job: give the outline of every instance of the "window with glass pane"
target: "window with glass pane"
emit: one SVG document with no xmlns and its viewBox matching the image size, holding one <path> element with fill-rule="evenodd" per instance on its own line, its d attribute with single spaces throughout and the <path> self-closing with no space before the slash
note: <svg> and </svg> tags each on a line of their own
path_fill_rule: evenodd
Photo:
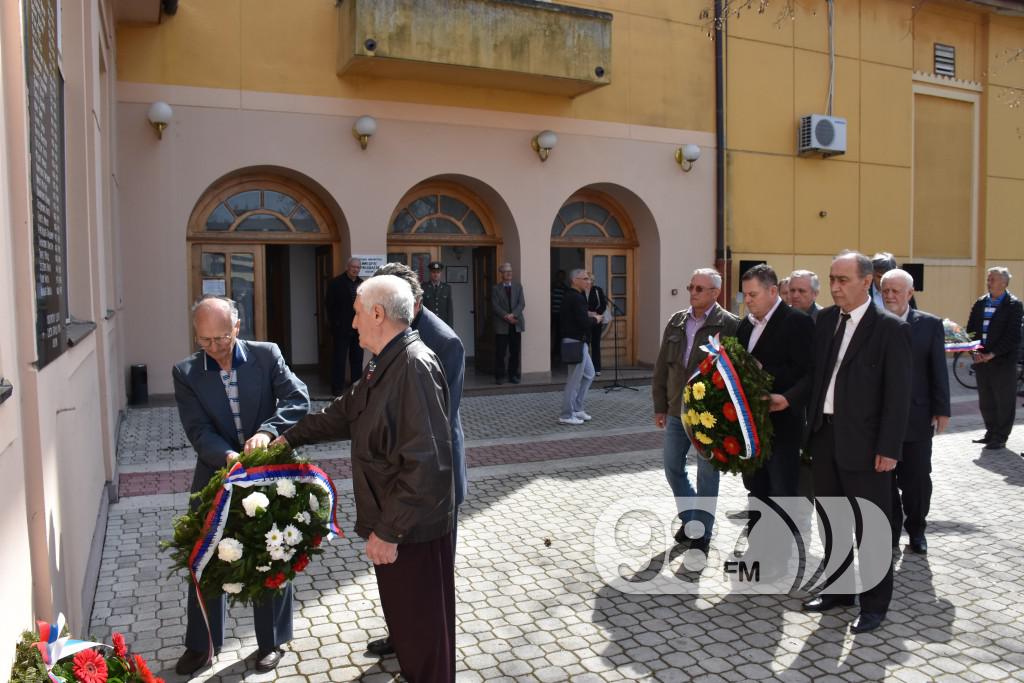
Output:
<svg viewBox="0 0 1024 683">
<path fill-rule="evenodd" d="M 608 221 L 603 225 L 609 237 L 623 238 L 624 234 L 620 225 L 616 218 L 610 217 Z"/>
<path fill-rule="evenodd" d="M 393 222 L 391 231 L 392 233 L 405 234 L 410 233 L 415 224 L 415 220 L 413 217 L 407 210 L 403 209 L 396 217 Z"/>
<path fill-rule="evenodd" d="M 297 204 L 297 201 L 291 197 L 282 193 L 274 191 L 264 191 L 264 208 L 277 212 L 285 216 L 289 216 Z"/>
<path fill-rule="evenodd" d="M 560 217 L 556 216 L 556 217 L 552 224 L 551 233 L 551 237 L 559 237 L 561 236 L 565 226 Z"/>
<path fill-rule="evenodd" d="M 241 222 L 236 229 L 236 231 L 255 232 L 290 232 L 288 226 L 275 216 L 270 214 L 259 213 L 250 215 Z"/>
<path fill-rule="evenodd" d="M 320 231 L 319 226 L 316 221 L 305 207 L 300 206 L 291 217 L 292 224 L 297 231 L 308 233 L 315 233 Z"/>
<path fill-rule="evenodd" d="M 565 206 L 559 211 L 559 215 L 566 225 L 583 218 L 583 202 L 576 202 Z"/>
<path fill-rule="evenodd" d="M 611 271 L 613 275 L 626 275 L 626 264 L 627 260 L 625 255 L 618 255 L 616 256 L 612 256 L 611 263 Z"/>
<path fill-rule="evenodd" d="M 432 258 L 430 252 L 413 253 L 410 267 L 417 275 L 421 281 L 425 281 L 429 279 L 428 270 L 428 266 Z"/>
<path fill-rule="evenodd" d="M 618 296 L 626 294 L 626 276 L 612 276 L 612 294 Z"/>
<path fill-rule="evenodd" d="M 572 226 L 567 233 L 566 237 L 603 237 L 604 234 L 597 225 L 587 222 L 581 222 Z"/>
<path fill-rule="evenodd" d="M 226 255 L 223 253 L 203 252 L 201 259 L 201 268 L 203 277 L 222 277 L 225 275 Z"/>
<path fill-rule="evenodd" d="M 455 234 L 461 234 L 461 231 L 457 225 L 451 221 L 442 217 L 437 216 L 426 219 L 422 222 L 417 229 L 416 233 Z"/>
<path fill-rule="evenodd" d="M 420 198 L 411 203 L 408 210 L 418 219 L 424 218 L 437 212 L 437 197 L 433 195 Z"/>
<path fill-rule="evenodd" d="M 614 297 L 613 300 L 618 310 L 614 311 L 616 316 L 623 316 L 627 315 L 627 306 L 625 297 Z"/>
<path fill-rule="evenodd" d="M 486 231 L 482 223 L 478 217 L 473 211 L 469 211 L 463 220 L 463 227 L 467 234 L 484 235 Z"/>
<path fill-rule="evenodd" d="M 387 253 L 387 263 L 399 263 L 405 265 L 407 262 L 406 254 L 403 252 L 398 252 L 394 253 Z"/>
<path fill-rule="evenodd" d="M 239 337 L 245 339 L 255 339 L 255 326 L 254 313 L 255 309 L 254 264 L 254 255 L 249 253 L 236 253 L 231 255 L 231 297 L 237 302 L 240 314 L 240 328 Z"/>
<path fill-rule="evenodd" d="M 218 204 L 207 220 L 206 225 L 206 230 L 211 231 L 228 231 L 235 219 L 235 217 L 224 204 Z"/>
<path fill-rule="evenodd" d="M 459 200 L 451 196 L 441 195 L 441 213 L 445 214 L 457 220 L 461 220 L 469 210 L 468 206 Z"/>
<path fill-rule="evenodd" d="M 604 255 L 595 255 L 592 259 L 592 271 L 595 278 L 595 282 L 600 288 L 606 292 L 608 291 L 607 281 L 608 277 L 608 257 Z"/>
<path fill-rule="evenodd" d="M 598 224 L 603 224 L 609 216 L 609 212 L 600 205 L 592 203 L 586 203 L 584 211 L 587 218 Z"/>
<path fill-rule="evenodd" d="M 227 204 L 229 205 L 236 215 L 260 208 L 260 191 L 254 190 L 240 193 L 233 196 L 227 200 Z"/>
</svg>

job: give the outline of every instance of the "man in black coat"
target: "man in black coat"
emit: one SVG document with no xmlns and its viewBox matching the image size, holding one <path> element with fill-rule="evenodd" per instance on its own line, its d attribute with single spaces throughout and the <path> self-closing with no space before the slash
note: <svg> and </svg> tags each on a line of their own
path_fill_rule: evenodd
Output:
<svg viewBox="0 0 1024 683">
<path fill-rule="evenodd" d="M 944 332 L 941 320 L 935 316 L 909 307 L 914 293 L 912 276 L 901 268 L 887 271 L 882 277 L 880 288 L 886 310 L 910 324 L 912 347 L 912 397 L 901 459 L 896 468 L 896 485 L 893 489 L 893 544 L 898 545 L 902 525 L 908 531 L 911 551 L 921 554 L 928 552 L 925 532 L 932 488 L 931 475 L 932 435 L 944 431 L 951 415 L 949 381 L 944 346 Z"/>
<path fill-rule="evenodd" d="M 988 268 L 987 280 L 988 294 L 979 298 L 972 307 L 966 330 L 983 345 L 975 354 L 975 370 L 978 383 L 979 405 L 986 428 L 985 435 L 974 443 L 984 443 L 987 449 L 1004 449 L 1014 422 L 1016 406 L 1016 369 L 1021 339 L 1022 316 L 1024 312 L 1021 301 L 1007 290 L 1012 274 L 1004 267 Z"/>
<path fill-rule="evenodd" d="M 788 306 L 780 298 L 775 271 L 768 264 L 758 264 L 742 275 L 741 285 L 748 314 L 740 323 L 736 337 L 773 377 L 772 393 L 782 394 L 790 390 L 809 371 L 814 325 L 810 317 Z M 744 475 L 744 483 L 751 495 L 764 498 L 771 496 L 798 496 L 799 454 L 803 431 L 803 405 L 796 405 L 771 414 L 774 436 L 771 456 L 767 462 L 752 474 Z"/>
<path fill-rule="evenodd" d="M 911 376 L 910 327 L 892 315 L 873 306 L 869 294 L 873 271 L 871 260 L 858 252 L 842 252 L 833 260 L 830 271 L 830 290 L 836 305 L 820 312 L 813 341 L 811 371 L 785 394 L 771 394 L 773 411 L 804 403 L 807 407 L 809 435 L 806 447 L 812 459 L 815 496 L 861 498 L 873 504 L 891 521 L 893 469 L 901 457 L 910 400 Z M 882 580 L 860 592 L 860 614 L 850 626 L 854 634 L 874 630 L 882 623 L 891 599 L 893 583 L 890 542 L 863 536 L 863 510 L 856 527 L 862 569 L 867 558 L 880 563 L 878 555 L 883 545 L 887 570 Z M 822 594 L 804 603 L 805 611 L 824 611 L 854 602 L 853 594 Z M 884 531 L 889 538 L 891 523 Z"/>
<path fill-rule="evenodd" d="M 333 339 L 333 351 L 331 373 L 332 393 L 336 396 L 342 394 L 348 386 L 358 380 L 362 372 L 363 350 L 359 343 L 359 334 L 352 326 L 354 315 L 354 304 L 357 288 L 364 281 L 359 276 L 361 261 L 357 258 L 350 258 L 347 264 L 345 272 L 331 280 L 328 286 L 326 301 L 326 312 Z M 346 366 L 350 372 L 346 383 Z"/>
</svg>

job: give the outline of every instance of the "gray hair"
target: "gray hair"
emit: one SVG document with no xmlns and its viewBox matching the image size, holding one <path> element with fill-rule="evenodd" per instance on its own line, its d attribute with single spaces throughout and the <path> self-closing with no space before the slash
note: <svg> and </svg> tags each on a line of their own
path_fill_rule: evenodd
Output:
<svg viewBox="0 0 1024 683">
<path fill-rule="evenodd" d="M 414 300 L 419 303 L 422 299 L 423 291 L 418 276 L 410 267 L 404 264 L 396 262 L 389 262 L 375 271 L 372 277 L 377 277 L 383 275 L 392 275 L 398 277 L 408 283 L 413 294 Z"/>
<path fill-rule="evenodd" d="M 359 263 L 361 267 L 361 259 L 357 257 L 350 257 L 346 263 L 346 268 L 350 266 L 354 263 Z"/>
<path fill-rule="evenodd" d="M 700 275 L 708 277 L 712 282 L 713 287 L 716 289 L 721 289 L 722 281 L 722 276 L 717 270 L 710 268 L 699 268 L 692 273 L 691 277 Z"/>
<path fill-rule="evenodd" d="M 800 270 L 795 270 L 790 274 L 789 279 L 791 281 L 796 278 L 808 278 L 812 289 L 816 294 L 820 292 L 820 281 L 818 275 L 811 271 L 802 269 Z"/>
<path fill-rule="evenodd" d="M 909 289 L 913 289 L 914 284 L 912 275 L 905 270 L 896 268 L 888 271 L 881 276 L 881 284 L 885 284 L 887 281 L 894 280 L 901 280 Z"/>
<path fill-rule="evenodd" d="M 205 294 L 195 301 L 190 309 L 193 323 L 197 312 L 201 309 L 210 307 L 212 301 L 219 301 L 225 303 L 228 307 L 232 327 L 240 321 L 240 313 L 237 303 L 232 299 L 225 296 L 221 296 L 212 294 Z"/>
<path fill-rule="evenodd" d="M 741 282 L 756 280 L 766 289 L 779 285 L 777 275 L 772 267 L 768 264 L 762 263 L 751 267 L 741 276 Z"/>
<path fill-rule="evenodd" d="M 578 277 L 582 274 L 587 276 L 587 271 L 582 268 L 576 268 L 571 271 L 570 278 L 570 282 Z"/>
<path fill-rule="evenodd" d="M 858 277 L 865 278 L 873 275 L 874 271 L 872 260 L 865 255 L 855 250 L 843 250 L 834 257 L 833 262 L 842 258 L 852 257 L 856 261 Z"/>
<path fill-rule="evenodd" d="M 501 264 L 498 268 L 499 273 L 500 272 L 504 272 L 507 270 L 512 270 L 512 265 L 510 262 L 506 262 Z"/>
<path fill-rule="evenodd" d="M 1001 275 L 1004 279 L 1007 284 L 1008 285 L 1012 276 L 1008 268 L 1001 266 L 995 266 L 987 269 L 986 274 L 990 274 L 995 273 Z"/>
<path fill-rule="evenodd" d="M 871 259 L 873 271 L 883 273 L 895 269 L 897 266 L 894 256 L 888 252 L 877 252 Z"/>
<path fill-rule="evenodd" d="M 372 311 L 374 306 L 379 305 L 384 309 L 385 317 L 389 320 L 401 322 L 408 324 L 413 320 L 414 301 L 412 291 L 405 281 L 396 275 L 379 275 L 366 280 L 358 287 L 357 294 L 360 298 L 364 311 L 368 313 Z"/>
<path fill-rule="evenodd" d="M 778 285 L 780 288 L 784 286 L 788 286 L 790 282 L 790 277 L 786 277 L 779 280 Z"/>
</svg>

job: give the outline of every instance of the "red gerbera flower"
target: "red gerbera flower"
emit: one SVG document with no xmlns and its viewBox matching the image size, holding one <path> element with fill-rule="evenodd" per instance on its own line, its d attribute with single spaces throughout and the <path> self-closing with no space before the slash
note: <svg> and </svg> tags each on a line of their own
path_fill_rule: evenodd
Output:
<svg viewBox="0 0 1024 683">
<path fill-rule="evenodd" d="M 710 356 L 705 358 L 699 365 L 699 370 L 703 375 L 707 375 L 711 370 L 713 366 L 713 361 Z"/>
<path fill-rule="evenodd" d="M 90 649 L 79 652 L 73 659 L 73 671 L 76 679 L 82 683 L 104 683 L 107 681 L 108 673 L 106 662 L 104 658 L 94 650 Z"/>
<path fill-rule="evenodd" d="M 724 380 L 719 372 L 716 370 L 712 376 L 712 381 L 713 385 L 719 389 L 724 389 L 725 385 Z"/>
<path fill-rule="evenodd" d="M 118 657 L 125 658 L 127 655 L 127 648 L 124 636 L 118 632 L 113 632 L 112 639 L 115 653 Z"/>
<path fill-rule="evenodd" d="M 735 437 L 729 436 L 723 440 L 723 446 L 729 455 L 737 455 L 740 451 L 740 445 L 738 441 Z"/>
<path fill-rule="evenodd" d="M 315 548 L 320 546 L 323 538 L 319 535 L 314 535 L 311 540 L 311 546 Z"/>
<path fill-rule="evenodd" d="M 133 656 L 136 671 L 144 683 L 164 683 L 164 679 L 154 676 L 145 661 L 141 656 L 137 654 Z"/>
<path fill-rule="evenodd" d="M 722 413 L 726 420 L 733 422 L 737 422 L 737 414 L 735 408 L 731 402 L 723 404 Z"/>
<path fill-rule="evenodd" d="M 727 457 L 720 449 L 714 448 L 712 452 L 715 458 L 722 462 L 729 462 Z"/>
<path fill-rule="evenodd" d="M 310 560 L 307 554 L 303 553 L 297 557 L 295 562 L 293 563 L 292 568 L 296 573 L 302 572 L 306 567 L 309 563 Z"/>
</svg>

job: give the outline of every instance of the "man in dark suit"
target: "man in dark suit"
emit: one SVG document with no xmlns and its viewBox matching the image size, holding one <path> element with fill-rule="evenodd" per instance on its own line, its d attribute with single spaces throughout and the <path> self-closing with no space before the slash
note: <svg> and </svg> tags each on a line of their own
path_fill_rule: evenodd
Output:
<svg viewBox="0 0 1024 683">
<path fill-rule="evenodd" d="M 503 263 L 499 268 L 501 281 L 493 287 L 491 295 L 491 305 L 494 316 L 494 329 L 496 337 L 496 351 L 495 378 L 497 384 L 502 384 L 506 376 L 512 384 L 519 384 L 520 378 L 521 335 L 525 328 L 523 313 L 525 306 L 525 300 L 522 284 L 513 281 L 513 272 L 511 263 Z"/>
<path fill-rule="evenodd" d="M 456 547 L 459 506 L 465 499 L 468 490 L 463 428 L 461 423 L 460 406 L 464 386 L 465 364 L 465 353 L 463 344 L 458 336 L 444 321 L 423 305 L 424 292 L 414 271 L 406 265 L 398 263 L 388 263 L 377 270 L 373 275 L 395 275 L 408 283 L 414 296 L 414 315 L 410 327 L 419 333 L 421 341 L 439 358 L 449 391 L 449 417 L 452 445 L 452 463 L 454 479 L 454 506 L 452 536 L 453 553 Z M 389 636 L 368 643 L 367 654 L 382 656 L 395 652 Z"/>
<path fill-rule="evenodd" d="M 230 299 L 207 296 L 193 306 L 192 315 L 196 341 L 202 349 L 175 365 L 172 372 L 176 402 L 183 428 L 198 457 L 191 489 L 193 493 L 203 489 L 217 470 L 233 463 L 241 452 L 264 446 L 307 414 L 310 405 L 306 386 L 288 368 L 277 346 L 272 343 L 243 341 L 237 338 L 240 323 L 237 305 Z M 193 585 L 189 585 L 186 639 L 186 650 L 177 663 L 176 673 L 189 676 L 208 663 L 210 642 L 218 653 L 224 638 L 225 596 L 207 597 L 206 602 L 210 631 L 204 623 Z M 256 669 L 263 672 L 275 669 L 281 658 L 280 646 L 292 638 L 292 592 L 290 583 L 285 586 L 283 595 L 253 607 L 258 650 Z"/>
<path fill-rule="evenodd" d="M 972 307 L 966 330 L 983 345 L 975 354 L 975 370 L 978 383 L 979 405 L 986 428 L 985 435 L 974 443 L 984 443 L 987 449 L 1004 449 L 1014 422 L 1016 406 L 1016 369 L 1021 339 L 1022 316 L 1024 312 L 1021 300 L 1008 291 L 1011 275 L 1008 269 L 1001 267 L 988 268 L 987 277 L 988 294 L 979 298 Z"/>
<path fill-rule="evenodd" d="M 869 293 L 873 272 L 871 260 L 858 252 L 842 252 L 833 260 L 830 271 L 830 290 L 836 305 L 820 312 L 813 341 L 811 371 L 785 394 L 771 394 L 772 411 L 803 403 L 807 406 L 809 434 L 807 449 L 812 461 L 815 497 L 845 497 L 866 499 L 891 520 L 893 472 L 901 456 L 910 400 L 911 374 L 910 330 L 907 324 L 872 305 Z M 857 515 L 856 531 L 863 568 L 866 553 L 881 561 L 877 555 L 884 544 L 887 568 L 884 579 L 860 593 L 860 614 L 850 626 L 854 634 L 874 630 L 883 622 L 891 599 L 893 582 L 890 543 L 863 536 L 863 515 Z M 804 603 L 805 611 L 824 611 L 854 602 L 854 595 L 822 594 Z M 890 536 L 891 521 L 884 532 Z"/>
<path fill-rule="evenodd" d="M 789 303 L 791 307 L 808 314 L 814 322 L 822 308 L 815 302 L 820 290 L 820 282 L 817 274 L 808 270 L 794 270 L 790 276 L 790 296 Z"/>
<path fill-rule="evenodd" d="M 352 326 L 354 315 L 354 304 L 357 288 L 364 281 L 359 276 L 362 262 L 357 258 L 350 258 L 344 273 L 332 279 L 328 286 L 326 301 L 326 313 L 333 339 L 333 349 L 331 373 L 332 393 L 336 396 L 343 393 L 348 385 L 355 382 L 362 375 L 363 351 L 359 343 L 358 333 Z M 346 384 L 346 367 L 349 372 Z"/>
<path fill-rule="evenodd" d="M 944 346 L 944 332 L 941 320 L 933 315 L 910 308 L 910 301 L 914 293 L 912 276 L 901 268 L 887 271 L 882 277 L 880 287 L 886 310 L 910 324 L 912 341 L 912 397 L 901 459 L 896 468 L 896 485 L 893 489 L 893 544 L 898 545 L 902 525 L 908 531 L 911 551 L 921 554 L 928 552 L 925 532 L 932 488 L 931 476 L 932 434 L 943 432 L 951 415 L 949 381 Z"/>
<path fill-rule="evenodd" d="M 814 325 L 810 317 L 786 305 L 780 298 L 775 271 L 768 264 L 758 264 L 742 275 L 741 285 L 748 314 L 740 323 L 736 337 L 773 377 L 772 393 L 784 394 L 808 373 Z M 774 434 L 771 457 L 761 468 L 743 477 L 746 488 L 754 497 L 797 496 L 800 464 L 799 454 L 803 431 L 803 406 L 792 406 L 771 414 Z"/>
</svg>

